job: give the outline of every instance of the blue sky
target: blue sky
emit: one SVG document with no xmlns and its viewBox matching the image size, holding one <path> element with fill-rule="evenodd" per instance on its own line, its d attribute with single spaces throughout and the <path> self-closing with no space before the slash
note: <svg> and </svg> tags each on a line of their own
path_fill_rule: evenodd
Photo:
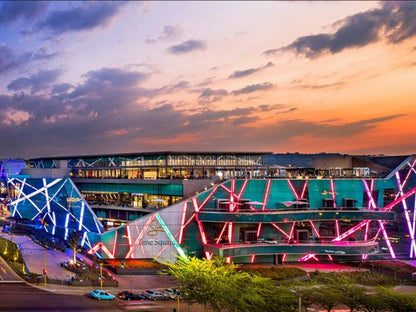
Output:
<svg viewBox="0 0 416 312">
<path fill-rule="evenodd" d="M 416 112 L 414 83 L 416 76 L 416 2 L 332 1 L 294 2 L 272 1 L 204 1 L 128 2 L 0 1 L 0 122 L 2 157 L 25 157 L 166 150 L 309 152 L 335 152 L 359 154 L 402 154 L 415 152 Z"/>
</svg>

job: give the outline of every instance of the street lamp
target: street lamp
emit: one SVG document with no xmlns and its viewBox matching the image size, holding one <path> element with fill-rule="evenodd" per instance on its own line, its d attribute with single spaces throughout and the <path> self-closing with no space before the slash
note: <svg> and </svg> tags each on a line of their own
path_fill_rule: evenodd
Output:
<svg viewBox="0 0 416 312">
<path fill-rule="evenodd" d="M 294 290 L 290 288 L 289 287 L 289 291 L 290 291 L 298 296 L 298 312 L 302 312 L 301 303 L 301 296 L 297 294 L 298 293 Z"/>
</svg>

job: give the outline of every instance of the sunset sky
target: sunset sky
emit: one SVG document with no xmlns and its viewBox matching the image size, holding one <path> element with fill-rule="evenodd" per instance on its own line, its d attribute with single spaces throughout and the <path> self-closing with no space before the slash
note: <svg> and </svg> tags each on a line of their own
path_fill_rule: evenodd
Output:
<svg viewBox="0 0 416 312">
<path fill-rule="evenodd" d="M 29 158 L 45 156 L 160 151 L 255 151 L 316 153 L 323 152 L 394 155 L 416 153 L 416 2 L 332 1 L 318 2 L 238 1 L 94 2 L 0 1 L 0 156 Z"/>
</svg>

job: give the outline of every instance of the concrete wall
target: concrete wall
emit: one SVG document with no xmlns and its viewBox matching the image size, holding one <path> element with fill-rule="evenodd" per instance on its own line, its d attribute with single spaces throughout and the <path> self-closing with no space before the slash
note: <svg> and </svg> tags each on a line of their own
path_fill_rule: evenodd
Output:
<svg viewBox="0 0 416 312">
<path fill-rule="evenodd" d="M 69 177 L 70 169 L 65 167 L 61 168 L 26 168 L 22 170 L 22 174 L 25 175 L 30 175 L 31 178 L 65 178 Z"/>
</svg>

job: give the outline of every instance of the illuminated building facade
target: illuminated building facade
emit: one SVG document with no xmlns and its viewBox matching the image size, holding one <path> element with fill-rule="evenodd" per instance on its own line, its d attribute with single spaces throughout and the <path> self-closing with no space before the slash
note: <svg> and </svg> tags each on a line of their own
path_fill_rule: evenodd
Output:
<svg viewBox="0 0 416 312">
<path fill-rule="evenodd" d="M 316 161 L 316 168 L 284 167 L 261 163 L 254 165 L 246 170 L 227 168 L 231 175 L 227 178 L 212 180 L 209 188 L 191 196 L 185 196 L 165 208 L 148 210 L 146 214 L 119 227 L 103 233 L 99 221 L 81 194 L 82 188 L 78 191 L 71 179 L 14 178 L 8 182 L 14 187 L 17 197 L 13 198 L 11 209 L 14 216 L 33 220 L 41 215 L 46 231 L 60 233 L 60 237 L 68 237 L 68 228 L 82 231 L 81 245 L 90 253 L 102 259 L 125 259 L 154 258 L 161 261 L 174 260 L 177 255 L 191 255 L 210 258 L 216 254 L 234 262 L 277 263 L 297 261 L 319 261 L 406 258 L 416 258 L 415 232 L 416 228 L 416 155 L 411 156 L 349 159 L 338 161 L 327 159 L 329 165 Z M 102 179 L 93 183 L 111 184 L 113 179 Z M 131 185 L 142 183 L 141 179 L 128 179 Z M 162 180 L 173 181 L 169 179 L 150 180 L 157 184 Z M 225 170 L 217 164 L 213 170 Z M 122 177 L 121 184 L 128 184 Z"/>
</svg>

